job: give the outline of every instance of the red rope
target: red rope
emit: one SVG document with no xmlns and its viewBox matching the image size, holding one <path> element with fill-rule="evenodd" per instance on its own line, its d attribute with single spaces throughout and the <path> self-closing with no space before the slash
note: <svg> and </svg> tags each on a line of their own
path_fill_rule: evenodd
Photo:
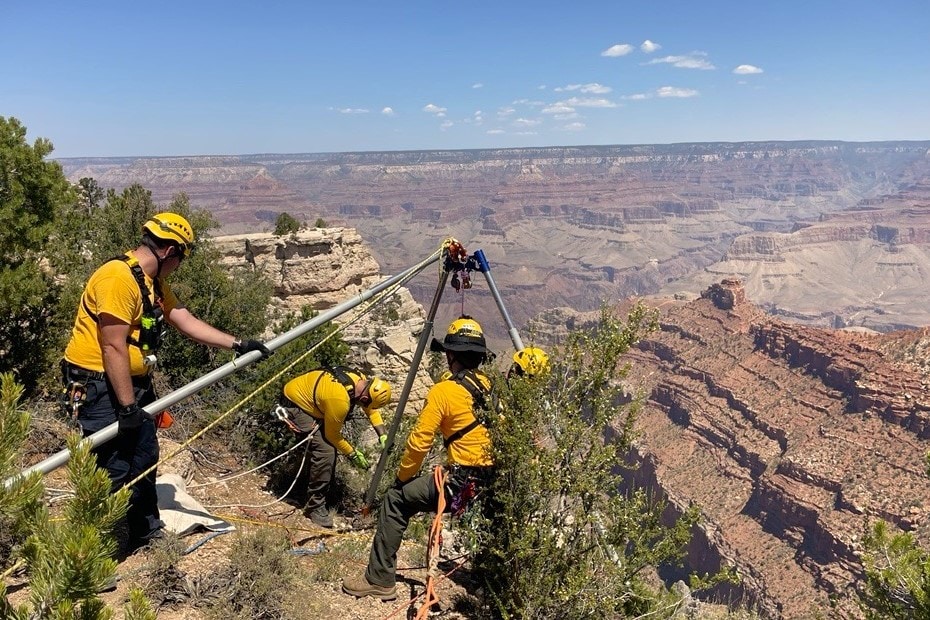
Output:
<svg viewBox="0 0 930 620">
<path fill-rule="evenodd" d="M 441 547 L 442 518 L 446 504 L 444 486 L 446 475 L 441 466 L 436 466 L 432 472 L 438 493 L 438 502 L 436 514 L 431 524 L 427 547 L 426 561 L 428 571 L 424 601 L 417 613 L 416 620 L 425 620 L 432 605 L 439 602 L 439 598 L 435 591 L 435 577 L 437 576 L 439 555 Z"/>
</svg>

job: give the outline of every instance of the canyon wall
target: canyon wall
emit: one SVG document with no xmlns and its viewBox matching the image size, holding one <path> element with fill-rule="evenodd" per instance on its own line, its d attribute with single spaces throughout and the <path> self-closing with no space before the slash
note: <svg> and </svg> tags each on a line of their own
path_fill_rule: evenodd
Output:
<svg viewBox="0 0 930 620">
<path fill-rule="evenodd" d="M 724 564 L 735 565 L 743 580 L 740 587 L 721 590 L 753 603 L 769 618 L 860 617 L 854 592 L 863 586 L 860 542 L 870 523 L 881 518 L 927 542 L 930 538 L 930 481 L 924 471 L 923 456 L 930 447 L 930 382 L 923 367 L 914 363 L 915 351 L 927 352 L 928 340 L 924 330 L 886 336 L 855 331 L 827 330 L 786 323 L 767 315 L 748 301 L 740 281 L 726 280 L 707 289 L 701 298 L 690 302 L 664 300 L 660 305 L 660 328 L 630 353 L 630 387 L 643 389 L 647 402 L 637 423 L 638 479 L 655 486 L 678 506 L 699 505 L 704 519 L 690 548 L 689 561 L 694 569 L 709 572 Z"/>
<path fill-rule="evenodd" d="M 95 177 L 103 187 L 120 188 L 137 181 L 152 191 L 157 202 L 166 203 L 176 192 L 185 191 L 195 206 L 208 208 L 230 233 L 270 230 L 278 214 L 285 211 L 311 224 L 318 219 L 357 228 L 385 273 L 395 273 L 434 250 L 447 235 L 460 239 L 469 250 L 483 249 L 496 270 L 495 275 L 518 325 L 541 309 L 564 306 L 594 310 L 602 300 L 649 293 L 697 295 L 711 283 L 729 275 L 744 279 L 749 297 L 771 312 L 816 325 L 850 324 L 884 330 L 930 323 L 930 296 L 916 284 L 930 264 L 925 232 L 930 194 L 930 142 L 859 143 L 802 141 L 430 151 L 62 160 L 68 178 Z M 499 321 L 481 315 L 497 348 L 506 347 L 506 333 Z M 418 280 L 409 284 L 415 299 L 426 306 L 433 295 L 433 284 Z M 470 294 L 478 308 L 493 304 L 485 287 L 477 286 Z M 440 308 L 440 320 L 451 319 L 458 313 L 452 306 Z"/>
</svg>

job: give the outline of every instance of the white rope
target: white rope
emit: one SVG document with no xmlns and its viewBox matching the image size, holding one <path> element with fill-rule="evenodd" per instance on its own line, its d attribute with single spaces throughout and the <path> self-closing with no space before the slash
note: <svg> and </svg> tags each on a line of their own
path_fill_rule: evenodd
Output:
<svg viewBox="0 0 930 620">
<path fill-rule="evenodd" d="M 284 452 L 261 464 L 249 470 L 245 471 L 210 482 L 190 485 L 186 488 L 191 489 L 200 488 L 236 479 L 247 474 L 252 473 L 270 464 L 283 457 L 298 447 L 309 441 L 312 436 L 312 432 L 299 442 Z"/>
<path fill-rule="evenodd" d="M 260 505 L 233 504 L 221 505 L 204 505 L 204 507 L 209 509 L 228 508 L 266 508 L 282 501 L 286 498 L 293 489 L 296 483 L 299 478 L 306 461 L 307 454 L 309 450 L 309 443 L 307 443 L 300 466 L 290 486 L 284 494 L 278 498 L 268 503 Z M 313 433 L 310 433 L 305 440 L 309 440 Z"/>
</svg>

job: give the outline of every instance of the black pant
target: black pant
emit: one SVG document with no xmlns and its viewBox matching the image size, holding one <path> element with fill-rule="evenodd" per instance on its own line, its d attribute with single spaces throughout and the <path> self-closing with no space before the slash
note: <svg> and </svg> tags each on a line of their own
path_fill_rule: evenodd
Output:
<svg viewBox="0 0 930 620">
<path fill-rule="evenodd" d="M 120 432 L 113 439 L 93 449 L 98 467 L 106 470 L 111 482 L 111 493 L 119 489 L 159 461 L 159 446 L 154 422 L 146 419 L 139 428 Z M 154 469 L 131 488 L 127 518 L 130 546 L 137 546 L 145 543 L 164 526 L 159 514 L 155 484 L 156 474 Z M 78 412 L 78 419 L 84 438 L 116 422 L 119 405 L 108 382 L 104 380 L 82 380 L 80 376 L 72 373 L 70 379 L 84 382 L 87 397 Z M 143 406 L 155 401 L 155 394 L 148 377 L 133 378 L 137 402 Z"/>
</svg>

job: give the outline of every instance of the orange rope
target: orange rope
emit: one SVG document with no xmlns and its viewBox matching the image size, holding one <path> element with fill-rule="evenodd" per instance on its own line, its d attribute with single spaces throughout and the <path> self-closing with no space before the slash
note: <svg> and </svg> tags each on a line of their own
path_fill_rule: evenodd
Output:
<svg viewBox="0 0 930 620">
<path fill-rule="evenodd" d="M 424 601 L 417 613 L 416 620 L 423 620 L 428 618 L 428 613 L 432 605 L 439 602 L 439 598 L 435 591 L 435 577 L 438 572 L 438 563 L 441 546 L 442 518 L 446 504 L 444 489 L 446 474 L 441 466 L 436 466 L 433 471 L 433 476 L 438 492 L 438 500 L 437 511 L 431 525 L 427 548 L 427 565 L 428 571 L 425 596 Z"/>
</svg>

